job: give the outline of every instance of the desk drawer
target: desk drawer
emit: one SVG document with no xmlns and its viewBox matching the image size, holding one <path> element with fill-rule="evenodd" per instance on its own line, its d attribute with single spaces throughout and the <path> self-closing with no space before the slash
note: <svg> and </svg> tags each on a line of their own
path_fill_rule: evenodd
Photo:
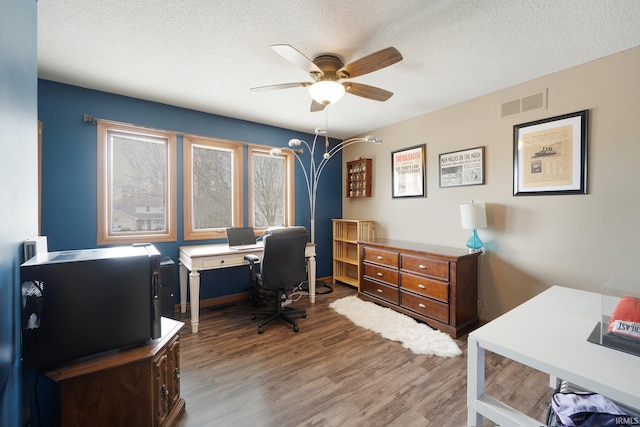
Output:
<svg viewBox="0 0 640 427">
<path fill-rule="evenodd" d="M 201 270 L 207 269 L 211 269 L 244 265 L 248 265 L 248 261 L 245 260 L 244 257 L 248 252 L 241 252 L 237 254 L 222 255 L 215 257 L 203 259 L 202 264 Z M 260 258 L 261 258 L 261 255 L 256 255 Z"/>
<path fill-rule="evenodd" d="M 398 264 L 399 254 L 395 252 L 373 248 L 364 246 L 363 251 L 364 253 L 363 260 L 378 264 L 386 265 L 392 268 L 397 268 Z"/>
<path fill-rule="evenodd" d="M 396 305 L 399 303 L 399 295 L 397 287 L 393 287 L 364 278 L 361 284 L 361 292 L 368 294 L 377 298 L 385 300 Z"/>
<path fill-rule="evenodd" d="M 400 275 L 400 286 L 404 289 L 447 303 L 449 300 L 449 284 L 445 282 L 440 282 L 429 279 L 423 276 L 414 275 L 402 272 Z"/>
<path fill-rule="evenodd" d="M 400 268 L 403 270 L 434 277 L 447 281 L 449 280 L 449 262 L 430 258 L 408 255 L 402 254 L 400 262 L 401 264 Z"/>
<path fill-rule="evenodd" d="M 449 305 L 427 298 L 401 291 L 400 295 L 401 301 L 401 306 L 418 313 L 423 316 L 429 317 L 440 321 L 444 323 L 449 323 Z"/>
<path fill-rule="evenodd" d="M 378 266 L 365 263 L 364 266 L 364 275 L 375 279 L 381 281 L 383 281 L 390 285 L 397 286 L 398 284 L 398 271 Z"/>
</svg>

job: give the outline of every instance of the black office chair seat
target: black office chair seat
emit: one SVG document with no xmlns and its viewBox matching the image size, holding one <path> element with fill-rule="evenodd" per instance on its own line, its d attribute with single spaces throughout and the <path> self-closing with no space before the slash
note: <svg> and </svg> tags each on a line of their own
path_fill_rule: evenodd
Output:
<svg viewBox="0 0 640 427">
<path fill-rule="evenodd" d="M 265 326 L 277 318 L 291 324 L 294 332 L 298 332 L 299 328 L 295 318 L 306 318 L 306 313 L 304 309 L 295 309 L 291 307 L 282 305 L 294 288 L 298 286 L 307 279 L 305 252 L 306 245 L 308 241 L 308 231 L 303 227 L 288 227 L 275 230 L 263 238 L 264 247 L 262 260 L 259 273 L 258 266 L 259 257 L 249 254 L 244 257 L 250 264 L 250 278 L 252 286 L 260 290 L 267 291 L 274 295 L 274 309 L 270 311 L 258 311 L 252 313 L 251 317 L 254 321 L 258 315 L 265 315 L 269 317 L 258 325 L 258 333 L 262 335 Z"/>
</svg>

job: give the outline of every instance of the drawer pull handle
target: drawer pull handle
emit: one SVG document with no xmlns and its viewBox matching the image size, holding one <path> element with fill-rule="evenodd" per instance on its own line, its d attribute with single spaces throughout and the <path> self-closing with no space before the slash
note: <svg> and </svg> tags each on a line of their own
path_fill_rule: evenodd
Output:
<svg viewBox="0 0 640 427">
<path fill-rule="evenodd" d="M 383 257 L 379 255 L 377 257 L 378 260 L 383 260 Z"/>
<path fill-rule="evenodd" d="M 383 291 L 382 290 L 378 288 L 377 291 L 379 293 L 383 293 Z"/>
<path fill-rule="evenodd" d="M 421 264 L 419 266 L 420 269 L 426 269 L 427 267 L 425 265 Z"/>
<path fill-rule="evenodd" d="M 426 309 L 426 306 L 424 304 L 420 303 L 419 306 L 421 308 Z"/>
<path fill-rule="evenodd" d="M 380 272 L 377 272 L 377 276 L 381 277 L 384 275 Z"/>
<path fill-rule="evenodd" d="M 426 289 L 426 286 L 422 284 L 419 284 L 418 287 L 422 289 Z"/>
<path fill-rule="evenodd" d="M 166 399 L 166 398 L 169 393 L 167 388 L 165 384 L 162 384 L 160 389 L 160 393 L 161 397 L 163 400 Z"/>
</svg>

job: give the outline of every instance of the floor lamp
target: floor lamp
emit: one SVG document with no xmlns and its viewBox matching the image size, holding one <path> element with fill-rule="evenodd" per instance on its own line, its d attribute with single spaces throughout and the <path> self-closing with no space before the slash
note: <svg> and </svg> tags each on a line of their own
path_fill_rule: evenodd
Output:
<svg viewBox="0 0 640 427">
<path fill-rule="evenodd" d="M 336 154 L 348 146 L 362 142 L 381 144 L 382 140 L 370 135 L 363 137 L 353 138 L 343 141 L 331 148 L 329 146 L 329 140 L 325 130 L 316 127 L 314 139 L 311 145 L 303 140 L 297 139 L 291 139 L 288 143 L 289 147 L 298 147 L 305 146 L 310 153 L 308 168 L 300 156 L 305 153 L 303 148 L 274 148 L 270 150 L 270 155 L 281 155 L 283 149 L 292 151 L 303 170 L 307 189 L 310 210 L 311 224 L 311 242 L 315 244 L 315 215 L 317 188 L 320 177 L 328 161 Z M 317 164 L 315 156 L 316 144 L 320 135 L 325 135 L 325 151 L 320 162 Z"/>
<path fill-rule="evenodd" d="M 307 190 L 310 210 L 310 229 L 311 243 L 315 244 L 315 225 L 316 199 L 318 183 L 321 175 L 326 165 L 331 158 L 343 149 L 351 145 L 362 142 L 381 144 L 382 140 L 370 135 L 345 140 L 334 146 L 330 147 L 326 129 L 316 128 L 313 141 L 310 145 L 306 141 L 299 139 L 291 139 L 288 143 L 288 147 L 271 149 L 270 154 L 276 156 L 281 155 L 283 150 L 289 150 L 294 154 L 304 173 Z M 315 154 L 316 146 L 320 136 L 324 136 L 324 152 L 321 160 L 317 163 Z M 305 165 L 301 156 L 305 153 L 303 147 L 307 148 L 309 155 L 308 165 Z"/>
</svg>

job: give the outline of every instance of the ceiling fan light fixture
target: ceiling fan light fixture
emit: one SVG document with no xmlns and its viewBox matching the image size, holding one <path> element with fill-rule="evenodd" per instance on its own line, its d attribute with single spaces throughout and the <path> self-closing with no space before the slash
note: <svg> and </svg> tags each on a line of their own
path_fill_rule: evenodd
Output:
<svg viewBox="0 0 640 427">
<path fill-rule="evenodd" d="M 332 104 L 341 99 L 345 92 L 345 89 L 343 85 L 333 80 L 324 80 L 313 83 L 309 88 L 309 92 L 312 98 L 317 102 L 325 105 Z"/>
</svg>

